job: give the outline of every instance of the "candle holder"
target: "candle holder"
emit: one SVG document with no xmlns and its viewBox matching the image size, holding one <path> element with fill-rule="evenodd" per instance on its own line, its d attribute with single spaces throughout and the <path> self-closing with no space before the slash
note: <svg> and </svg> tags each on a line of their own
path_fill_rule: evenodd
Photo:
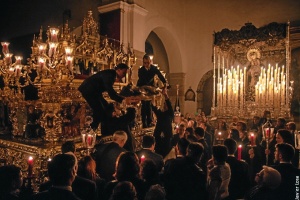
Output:
<svg viewBox="0 0 300 200">
<path fill-rule="evenodd" d="M 254 132 L 250 132 L 250 144 L 246 146 L 248 147 L 251 148 L 257 147 L 256 146 L 255 138 L 256 139 Z"/>
</svg>

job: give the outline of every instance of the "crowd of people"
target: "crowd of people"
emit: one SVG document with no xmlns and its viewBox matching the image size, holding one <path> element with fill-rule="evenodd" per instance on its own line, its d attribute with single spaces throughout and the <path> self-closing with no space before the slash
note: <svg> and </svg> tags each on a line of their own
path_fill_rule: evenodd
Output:
<svg viewBox="0 0 300 200">
<path fill-rule="evenodd" d="M 129 150 L 124 148 L 128 137 L 127 132 L 119 130 L 114 132 L 111 142 L 95 144 L 94 152 L 83 157 L 77 157 L 74 141 L 65 142 L 61 148 L 62 153 L 54 156 L 48 166 L 49 181 L 39 185 L 39 192 L 26 199 L 74 199 L 95 200 L 99 199 L 108 200 L 149 200 L 164 199 L 168 200 L 199 199 L 215 200 L 219 199 L 232 200 L 239 199 L 256 200 L 271 199 L 275 200 L 292 199 L 297 198 L 297 181 L 299 182 L 300 173 L 299 166 L 298 133 L 294 122 L 286 122 L 284 118 L 278 118 L 274 124 L 274 131 L 267 142 L 262 130 L 262 120 L 257 116 L 253 117 L 253 121 L 247 123 L 239 119 L 230 124 L 221 119 L 215 128 L 204 115 L 199 115 L 187 118 L 182 117 L 180 125 L 174 129 L 167 142 L 162 143 L 160 149 L 164 147 L 169 152 L 161 151 L 156 152 L 156 139 L 165 135 L 145 134 L 142 139 L 142 148 L 136 148 Z M 20 199 L 17 192 L 22 186 L 22 175 L 19 167 L 12 165 L 0 167 L 0 188 L 1 192 L 0 199 Z M 255 144 L 252 140 L 250 133 L 254 133 Z M 239 145 L 242 145 L 242 151 L 237 151 Z M 268 141 L 268 148 L 265 147 Z"/>
<path fill-rule="evenodd" d="M 107 103 L 99 92 L 107 91 L 116 102 L 126 101 L 128 103 L 134 103 L 129 96 L 122 96 L 114 91 L 112 86 L 115 81 L 121 81 L 126 75 L 128 66 L 119 63 L 115 69 L 105 70 L 96 74 L 85 80 L 79 89 L 93 111 L 94 120 L 91 128 L 96 129 L 101 122 L 103 137 L 112 136 L 111 141 L 99 142 L 95 145 L 93 152 L 83 157 L 79 157 L 76 152 L 75 143 L 71 141 L 65 142 L 61 147 L 61 154 L 55 155 L 48 164 L 48 172 L 49 180 L 39 186 L 39 192 L 26 198 L 36 200 L 49 199 L 78 200 L 173 200 L 235 200 L 239 199 L 252 200 L 272 200 L 295 199 L 299 198 L 299 145 L 300 139 L 295 123 L 280 117 L 275 121 L 270 121 L 270 112 L 266 111 L 262 117 L 254 116 L 252 121 L 244 121 L 236 116 L 229 120 L 218 119 L 217 123 L 213 123 L 202 113 L 182 116 L 179 124 L 173 125 L 174 112 L 165 86 L 162 90 L 164 104 L 158 108 L 149 101 L 142 102 L 144 112 L 142 118 L 144 128 L 154 127 L 152 134 L 144 134 L 140 146 L 135 145 L 131 129 L 136 113 L 134 108 L 128 107 L 127 112 L 120 116 L 115 115 L 115 107 Z M 22 199 L 18 194 L 22 184 L 22 175 L 19 167 L 12 165 L 0 167 L 0 200 L 13 199 Z M 156 74 L 165 85 L 166 80 L 160 76 L 159 71 L 151 65 L 148 56 L 144 56 L 143 61 L 145 66 L 141 67 L 139 73 L 141 79 L 139 85 L 146 85 L 153 81 Z M 274 131 L 264 132 L 262 127 L 267 123 L 274 127 Z"/>
</svg>

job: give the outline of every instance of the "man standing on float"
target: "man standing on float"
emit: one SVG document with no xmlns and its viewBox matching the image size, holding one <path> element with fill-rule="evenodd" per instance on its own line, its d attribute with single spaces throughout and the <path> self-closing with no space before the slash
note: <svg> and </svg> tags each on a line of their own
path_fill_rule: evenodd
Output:
<svg viewBox="0 0 300 200">
<path fill-rule="evenodd" d="M 113 69 L 109 69 L 100 71 L 84 80 L 78 89 L 93 111 L 93 121 L 91 126 L 94 130 L 98 128 L 99 123 L 103 121 L 103 120 L 106 115 L 106 110 L 108 103 L 104 98 L 102 93 L 107 91 L 111 99 L 117 102 L 121 103 L 125 98 L 117 94 L 113 87 L 114 82 L 122 82 L 122 78 L 126 77 L 127 70 L 130 68 L 126 64 L 120 63 Z"/>
<path fill-rule="evenodd" d="M 164 85 L 166 85 L 166 80 L 162 74 L 156 66 L 152 65 L 151 66 L 151 61 L 150 56 L 146 54 L 146 55 L 143 56 L 143 66 L 140 67 L 138 71 L 138 78 L 137 85 L 138 87 L 145 86 L 154 86 L 154 76 L 157 75 L 159 79 L 163 82 Z M 152 118 L 151 101 L 144 101 L 142 100 L 141 114 L 142 118 L 143 128 L 146 128 L 152 126 Z"/>
</svg>

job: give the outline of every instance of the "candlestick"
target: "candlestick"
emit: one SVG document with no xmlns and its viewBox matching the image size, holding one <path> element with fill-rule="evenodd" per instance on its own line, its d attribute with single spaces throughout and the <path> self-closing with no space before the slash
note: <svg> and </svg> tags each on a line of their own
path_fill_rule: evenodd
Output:
<svg viewBox="0 0 300 200">
<path fill-rule="evenodd" d="M 33 157 L 31 156 L 29 156 L 28 161 L 28 177 L 32 177 L 33 163 Z"/>
<path fill-rule="evenodd" d="M 242 156 L 242 145 L 239 145 L 238 148 L 238 160 L 241 160 Z"/>
</svg>

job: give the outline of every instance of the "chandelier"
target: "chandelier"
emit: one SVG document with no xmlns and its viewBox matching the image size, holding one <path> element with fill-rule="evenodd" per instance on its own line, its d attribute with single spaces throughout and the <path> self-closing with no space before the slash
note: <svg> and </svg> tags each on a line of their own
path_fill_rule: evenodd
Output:
<svg viewBox="0 0 300 200">
<path fill-rule="evenodd" d="M 9 113 L 9 119 L 12 124 L 12 136 L 40 140 L 56 141 L 62 138 L 80 138 L 80 132 L 84 125 L 84 118 L 90 111 L 77 89 L 83 79 L 101 70 L 113 68 L 117 63 L 124 63 L 131 67 L 135 65 L 136 59 L 134 52 L 130 46 L 125 50 L 124 45 L 118 41 L 104 36 L 100 36 L 99 32 L 98 23 L 94 20 L 92 11 L 88 11 L 87 16 L 84 18 L 80 33 L 76 35 L 75 31 L 71 31 L 67 21 L 61 29 L 56 27 L 49 27 L 45 33 L 41 27 L 38 36 L 34 35 L 31 50 L 31 54 L 26 64 L 22 64 L 23 57 L 17 55 L 13 57 L 13 55 L 9 50 L 9 42 L 1 42 L 3 55 L 0 59 L 0 75 L 3 81 L 3 88 L 0 92 L 2 104 L 8 107 Z M 78 123 L 74 124 L 67 116 L 70 115 L 71 110 L 76 110 L 76 114 L 81 113 L 77 120 Z M 131 73 L 128 73 L 125 84 L 131 81 Z"/>
</svg>

